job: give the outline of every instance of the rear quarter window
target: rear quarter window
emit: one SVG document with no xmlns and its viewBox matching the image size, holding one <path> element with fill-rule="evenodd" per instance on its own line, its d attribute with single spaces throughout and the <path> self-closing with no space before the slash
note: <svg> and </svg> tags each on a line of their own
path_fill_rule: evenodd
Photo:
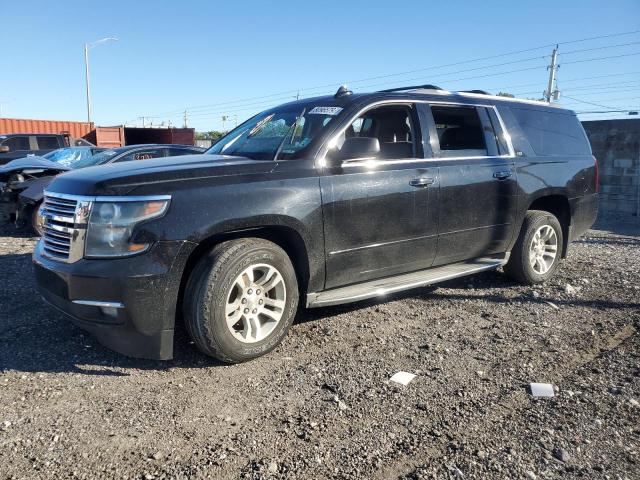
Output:
<svg viewBox="0 0 640 480">
<path fill-rule="evenodd" d="M 51 150 L 60 148 L 59 142 L 57 137 L 47 136 L 37 136 L 38 149 L 43 150 Z"/>
<path fill-rule="evenodd" d="M 591 155 L 590 147 L 585 133 L 577 117 L 573 114 L 512 107 L 511 111 L 534 151 L 538 155 Z"/>
</svg>

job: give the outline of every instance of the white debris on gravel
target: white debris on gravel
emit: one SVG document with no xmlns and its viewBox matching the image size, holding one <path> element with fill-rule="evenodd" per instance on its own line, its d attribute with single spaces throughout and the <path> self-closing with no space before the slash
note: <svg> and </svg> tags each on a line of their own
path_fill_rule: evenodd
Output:
<svg viewBox="0 0 640 480">
<path fill-rule="evenodd" d="M 390 379 L 392 382 L 400 384 L 405 386 L 409 384 L 416 376 L 416 375 L 408 372 L 402 371 L 398 371 L 400 372 L 395 373 Z"/>
<path fill-rule="evenodd" d="M 555 395 L 554 388 L 552 384 L 542 383 L 530 383 L 530 387 L 532 396 L 537 397 L 552 397 Z"/>
</svg>

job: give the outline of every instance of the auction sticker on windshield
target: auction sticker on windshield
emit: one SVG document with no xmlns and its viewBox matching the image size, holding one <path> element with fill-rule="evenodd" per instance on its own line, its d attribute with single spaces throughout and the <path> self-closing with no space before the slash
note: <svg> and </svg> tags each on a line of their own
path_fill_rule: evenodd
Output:
<svg viewBox="0 0 640 480">
<path fill-rule="evenodd" d="M 333 107 L 321 106 L 317 106 L 313 108 L 313 109 L 309 111 L 309 114 L 318 114 L 334 116 L 338 114 L 342 111 L 342 107 Z"/>
</svg>

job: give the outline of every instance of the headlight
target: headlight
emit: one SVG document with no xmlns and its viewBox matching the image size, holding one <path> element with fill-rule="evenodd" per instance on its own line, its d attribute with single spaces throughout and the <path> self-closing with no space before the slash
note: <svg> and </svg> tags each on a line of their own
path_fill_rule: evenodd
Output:
<svg viewBox="0 0 640 480">
<path fill-rule="evenodd" d="M 131 239 L 134 227 L 141 222 L 160 217 L 164 215 L 169 205 L 169 198 L 156 198 L 128 200 L 121 200 L 122 196 L 116 201 L 108 201 L 96 200 L 92 207 L 87 229 L 85 249 L 85 257 L 89 258 L 102 257 L 119 257 L 131 255 L 145 251 L 150 245 L 146 243 L 132 243 Z"/>
</svg>

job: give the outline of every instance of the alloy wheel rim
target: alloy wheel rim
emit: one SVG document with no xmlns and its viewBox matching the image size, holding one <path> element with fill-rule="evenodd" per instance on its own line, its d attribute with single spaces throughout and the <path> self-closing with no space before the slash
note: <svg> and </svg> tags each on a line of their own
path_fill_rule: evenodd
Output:
<svg viewBox="0 0 640 480">
<path fill-rule="evenodd" d="M 265 339 L 272 333 L 282 319 L 286 303 L 286 285 L 280 272 L 273 266 L 266 264 L 255 264 L 248 267 L 237 276 L 228 293 L 225 308 L 226 325 L 232 335 L 238 340 L 244 343 L 255 343 Z"/>
<path fill-rule="evenodd" d="M 556 260 L 558 245 L 558 238 L 554 228 L 549 225 L 543 225 L 537 229 L 531 241 L 529 256 L 530 265 L 536 273 L 541 275 L 547 273 L 551 268 Z"/>
</svg>

